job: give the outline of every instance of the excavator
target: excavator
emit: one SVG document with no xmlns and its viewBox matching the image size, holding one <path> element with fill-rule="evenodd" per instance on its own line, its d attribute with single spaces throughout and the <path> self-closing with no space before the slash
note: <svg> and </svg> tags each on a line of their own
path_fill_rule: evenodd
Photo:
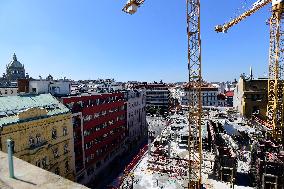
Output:
<svg viewBox="0 0 284 189">
<path fill-rule="evenodd" d="M 283 21 L 284 13 L 284 0 L 259 0 L 254 3 L 250 9 L 237 17 L 222 25 L 218 25 L 214 28 L 216 32 L 221 32 L 225 33 L 232 27 L 248 17 L 255 13 L 262 8 L 269 4 L 272 6 L 271 10 L 272 14 L 269 21 L 270 25 L 270 43 L 269 54 L 268 87 L 268 93 L 267 116 L 267 122 L 269 126 L 273 128 L 271 135 L 277 142 L 284 144 L 284 127 L 283 123 L 284 111 L 283 107 L 284 99 L 284 82 L 283 78 L 284 76 L 283 72 L 284 60 L 284 43 L 284 28 Z"/>
</svg>

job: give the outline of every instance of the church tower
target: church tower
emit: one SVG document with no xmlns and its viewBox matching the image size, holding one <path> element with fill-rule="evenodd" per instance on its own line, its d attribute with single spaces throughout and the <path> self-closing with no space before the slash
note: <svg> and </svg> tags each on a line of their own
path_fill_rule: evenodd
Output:
<svg viewBox="0 0 284 189">
<path fill-rule="evenodd" d="M 21 79 L 25 78 L 25 72 L 24 65 L 23 65 L 18 61 L 15 53 L 14 52 L 13 59 L 6 67 L 6 76 L 8 81 L 11 82 L 18 81 L 16 80 Z"/>
</svg>

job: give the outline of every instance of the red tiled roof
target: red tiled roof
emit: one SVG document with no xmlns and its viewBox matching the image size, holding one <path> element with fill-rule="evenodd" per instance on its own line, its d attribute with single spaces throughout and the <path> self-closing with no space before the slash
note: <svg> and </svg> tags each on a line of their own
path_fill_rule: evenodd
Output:
<svg viewBox="0 0 284 189">
<path fill-rule="evenodd" d="M 228 91 L 224 94 L 228 97 L 233 97 L 234 95 L 234 91 Z"/>
</svg>

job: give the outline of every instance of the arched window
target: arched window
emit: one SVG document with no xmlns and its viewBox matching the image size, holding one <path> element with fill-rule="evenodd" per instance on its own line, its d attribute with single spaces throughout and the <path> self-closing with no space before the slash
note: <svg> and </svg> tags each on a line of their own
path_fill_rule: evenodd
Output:
<svg viewBox="0 0 284 189">
<path fill-rule="evenodd" d="M 30 147 L 31 146 L 34 145 L 35 141 L 33 137 L 30 137 L 29 142 Z"/>
<path fill-rule="evenodd" d="M 68 144 L 65 144 L 64 147 L 64 154 L 68 153 Z"/>
<path fill-rule="evenodd" d="M 67 173 L 69 170 L 69 164 L 68 159 L 65 163 L 65 172 Z"/>
<path fill-rule="evenodd" d="M 68 134 L 67 129 L 67 127 L 63 127 L 63 136 L 66 136 Z"/>
<path fill-rule="evenodd" d="M 55 148 L 53 151 L 54 156 L 55 158 L 59 157 L 58 148 Z"/>
<path fill-rule="evenodd" d="M 57 133 L 56 129 L 52 129 L 52 139 L 56 139 L 57 137 Z"/>
<path fill-rule="evenodd" d="M 47 166 L 47 157 L 45 156 L 42 160 L 42 164 L 43 168 L 46 168 Z"/>
<path fill-rule="evenodd" d="M 41 143 L 41 141 L 40 134 L 37 134 L 36 137 L 36 143 Z"/>
<path fill-rule="evenodd" d="M 41 167 L 41 161 L 40 160 L 36 162 L 36 166 Z"/>
<path fill-rule="evenodd" d="M 60 174 L 60 171 L 58 166 L 57 168 L 56 166 L 55 171 L 54 173 L 58 175 Z"/>
</svg>

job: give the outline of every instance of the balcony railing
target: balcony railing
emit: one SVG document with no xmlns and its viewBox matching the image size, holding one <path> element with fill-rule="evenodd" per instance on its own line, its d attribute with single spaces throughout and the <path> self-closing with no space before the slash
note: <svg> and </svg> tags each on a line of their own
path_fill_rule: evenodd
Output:
<svg viewBox="0 0 284 189">
<path fill-rule="evenodd" d="M 33 150 L 41 147 L 47 144 L 49 142 L 45 141 L 40 141 L 42 142 L 35 143 L 30 145 L 28 149 L 31 150 Z"/>
</svg>

